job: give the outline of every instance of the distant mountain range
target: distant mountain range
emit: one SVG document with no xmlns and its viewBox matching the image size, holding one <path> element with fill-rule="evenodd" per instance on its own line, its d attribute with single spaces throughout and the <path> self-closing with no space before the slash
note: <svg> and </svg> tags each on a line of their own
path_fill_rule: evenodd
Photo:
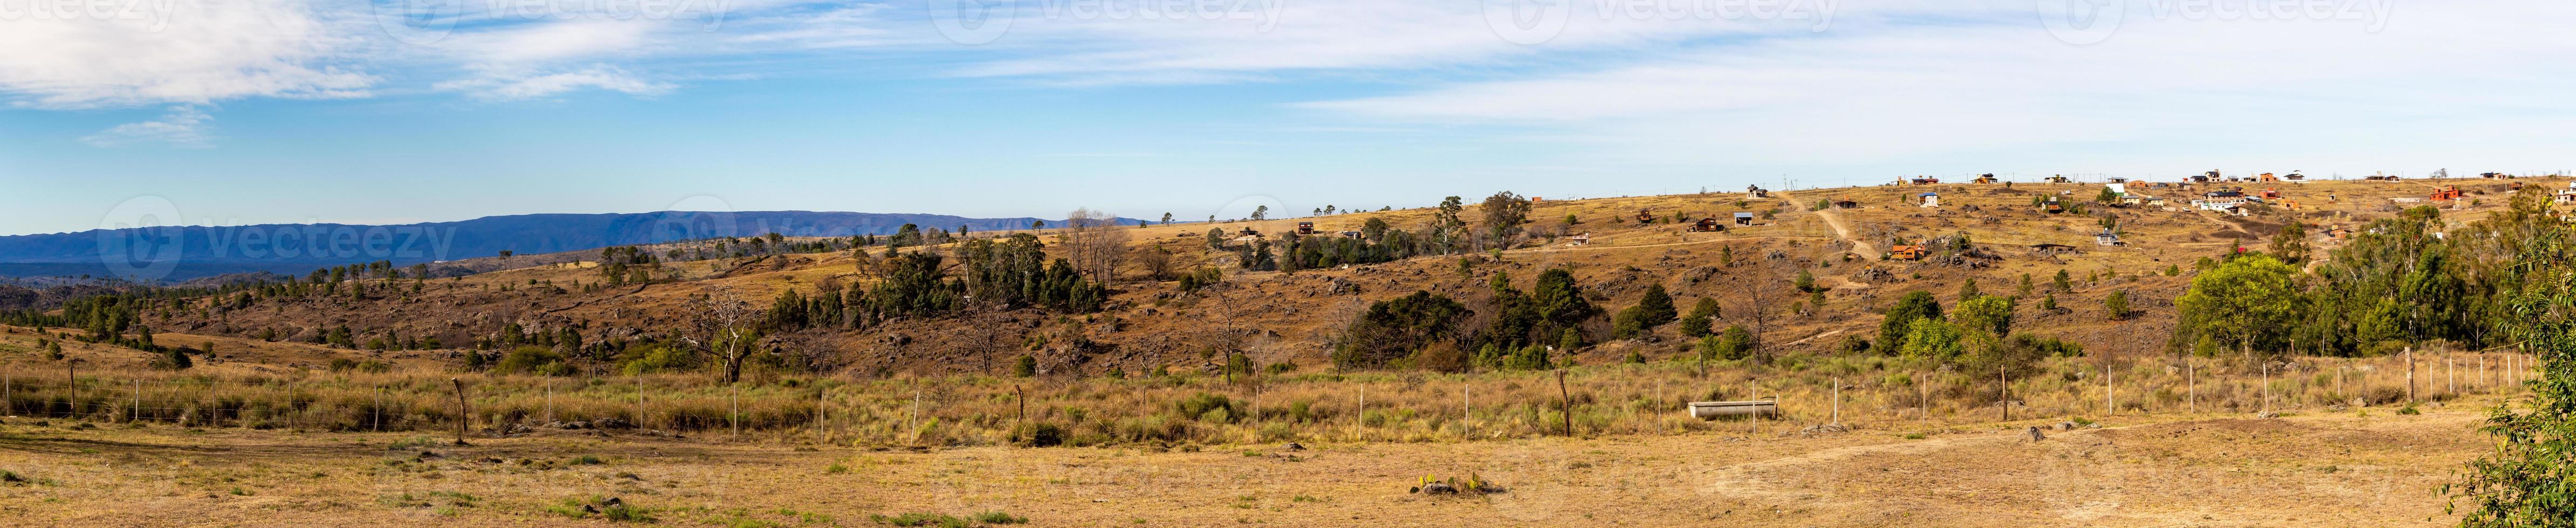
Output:
<svg viewBox="0 0 2576 528">
<path fill-rule="evenodd" d="M 305 224 L 153 227 L 0 237 L 0 277 L 76 276 L 119 277 L 141 281 L 176 281 L 232 273 L 270 272 L 298 275 L 323 266 L 388 260 L 400 265 L 496 256 L 501 250 L 526 255 L 719 237 L 754 237 L 773 232 L 796 237 L 836 237 L 895 234 L 903 225 L 975 232 L 1023 230 L 1042 220 L 1048 228 L 1061 226 L 1064 221 L 1033 218 L 970 218 L 948 215 L 794 211 L 722 212 L 665 211 L 646 213 L 508 215 L 452 222 L 393 225 Z M 1137 219 L 1116 218 L 1118 225 L 1137 225 Z"/>
</svg>

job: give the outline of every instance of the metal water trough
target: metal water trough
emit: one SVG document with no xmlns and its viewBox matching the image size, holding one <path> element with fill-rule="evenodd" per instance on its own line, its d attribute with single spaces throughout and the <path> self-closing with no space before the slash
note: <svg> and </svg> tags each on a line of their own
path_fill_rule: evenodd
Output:
<svg viewBox="0 0 2576 528">
<path fill-rule="evenodd" d="M 1776 399 L 1770 400 L 1736 401 L 1689 402 L 1689 412 L 1692 417 L 1706 420 L 1724 417 L 1763 415 L 1778 416 L 1780 413 Z"/>
</svg>

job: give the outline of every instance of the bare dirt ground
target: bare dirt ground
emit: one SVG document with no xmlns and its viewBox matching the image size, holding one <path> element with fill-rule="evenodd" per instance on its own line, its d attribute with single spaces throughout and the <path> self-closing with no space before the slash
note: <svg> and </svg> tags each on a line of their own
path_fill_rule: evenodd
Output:
<svg viewBox="0 0 2576 528">
<path fill-rule="evenodd" d="M 218 526 L 361 525 L 513 526 L 615 523 L 563 514 L 608 496 L 638 507 L 655 524 L 686 526 L 865 526 L 871 514 L 1008 512 L 1038 526 L 2427 526 L 2451 523 L 2437 489 L 2458 464 L 2482 453 L 2488 442 L 2476 432 L 2484 402 L 2458 402 L 2411 416 L 2386 408 L 2264 419 L 2229 416 L 2112 417 L 2101 429 L 2052 430 L 2033 443 L 2021 428 L 2056 423 L 2052 418 L 1940 431 L 1912 431 L 1895 424 L 1819 436 L 1765 432 L 1447 443 L 1324 444 L 1299 452 L 1276 445 L 1213 446 L 1200 449 L 978 447 L 917 452 L 806 445 L 794 439 L 650 438 L 571 431 L 486 440 L 459 448 L 415 434 L 313 433 L 114 425 L 83 428 L 12 417 L 0 429 L 0 466 L 31 481 L 0 486 L 0 525 Z M 1472 475 L 1508 488 L 1497 495 L 1431 497 L 1407 492 L 1420 478 Z"/>
</svg>

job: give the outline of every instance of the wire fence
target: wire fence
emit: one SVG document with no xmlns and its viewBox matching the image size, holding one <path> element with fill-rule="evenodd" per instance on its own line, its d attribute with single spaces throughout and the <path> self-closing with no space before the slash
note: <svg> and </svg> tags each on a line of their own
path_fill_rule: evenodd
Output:
<svg viewBox="0 0 2576 528">
<path fill-rule="evenodd" d="M 1670 362 L 1582 367 L 1560 378 L 1545 372 L 1454 374 L 1378 372 L 1237 378 L 1189 375 L 1132 378 L 1024 379 L 971 376 L 890 379 L 786 378 L 728 384 L 687 377 L 560 378 L 513 376 L 338 375 L 229 377 L 155 372 L 89 374 L 0 367 L 0 415 L 37 419 L 322 432 L 468 432 L 474 436 L 513 435 L 543 429 L 634 429 L 664 434 L 906 445 L 990 444 L 1029 441 L 1043 435 L 1033 425 L 1055 426 L 1060 441 L 1077 445 L 1146 442 L 1256 442 L 1286 440 L 1412 441 L 1500 438 L 1550 434 L 1658 434 L 1688 432 L 1794 433 L 1825 425 L 1890 429 L 1929 429 L 2020 420 L 2157 414 L 2288 413 L 2450 401 L 2466 396 L 2514 394 L 2533 371 L 2531 357 L 2517 353 L 2410 354 L 2379 359 L 2301 358 L 2252 364 L 2204 358 L 2170 358 L 2125 363 L 2061 357 L 2033 371 L 1977 373 L 1946 368 L 1908 369 L 1892 358 L 1808 358 L 1806 363 L 1764 366 Z M 1687 416 L 1690 401 L 1776 400 L 1780 413 L 1730 421 L 1704 421 Z"/>
</svg>

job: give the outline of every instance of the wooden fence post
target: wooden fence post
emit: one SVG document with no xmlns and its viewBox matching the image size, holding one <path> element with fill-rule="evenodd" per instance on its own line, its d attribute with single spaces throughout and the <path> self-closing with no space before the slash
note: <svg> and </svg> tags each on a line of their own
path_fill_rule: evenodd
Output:
<svg viewBox="0 0 2576 528">
<path fill-rule="evenodd" d="M 466 439 L 467 430 L 470 413 L 464 392 L 461 378 L 451 378 L 458 404 L 458 413 L 454 445 L 461 446 L 469 445 Z"/>
<path fill-rule="evenodd" d="M 1015 417 L 1015 421 L 1021 423 L 1025 423 L 1025 414 L 1026 406 L 1024 388 L 1020 385 L 1014 384 L 1015 402 L 1017 405 L 1017 411 Z"/>
<path fill-rule="evenodd" d="M 2009 382 L 2008 377 L 2005 371 L 2002 367 L 1998 367 L 1999 390 L 2001 397 L 1999 400 L 1999 411 L 2001 414 L 2001 421 L 2010 422 L 2009 412 L 2010 408 Z"/>
<path fill-rule="evenodd" d="M 1831 421 L 1833 425 L 1840 426 L 1840 406 L 1841 400 L 1839 393 L 1841 387 L 1840 378 L 1838 377 L 1834 379 L 1833 394 L 1833 404 Z"/>
<path fill-rule="evenodd" d="M 140 411 L 142 407 L 140 383 L 140 378 L 136 378 L 132 380 L 133 394 L 131 399 L 132 403 L 132 421 L 139 422 L 141 421 Z"/>
<path fill-rule="evenodd" d="M 739 384 L 730 387 L 729 400 L 729 405 L 730 409 L 728 419 L 731 426 L 734 439 L 738 440 L 740 435 L 739 410 Z"/>
<path fill-rule="evenodd" d="M 2414 374 L 2416 365 L 2413 359 L 2413 354 L 2412 347 L 2405 348 L 2404 360 L 2406 364 L 2407 398 L 2408 403 L 2413 404 L 2417 399 L 2416 382 Z"/>
<path fill-rule="evenodd" d="M 1566 369 L 1557 369 L 1556 374 L 1560 387 L 1561 402 L 1564 434 L 1572 438 L 1571 421 L 1571 408 L 1570 393 L 1567 389 L 1565 378 L 1566 374 Z"/>
</svg>

